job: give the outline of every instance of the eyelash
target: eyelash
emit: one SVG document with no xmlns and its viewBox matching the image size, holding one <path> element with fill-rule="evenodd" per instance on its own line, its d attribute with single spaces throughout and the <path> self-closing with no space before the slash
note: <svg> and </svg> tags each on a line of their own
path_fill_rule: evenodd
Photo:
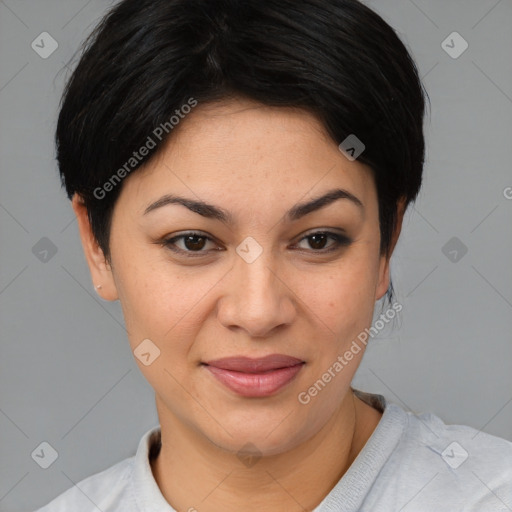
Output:
<svg viewBox="0 0 512 512">
<path fill-rule="evenodd" d="M 214 242 L 212 238 L 199 232 L 188 232 L 180 235 L 163 240 L 159 242 L 161 245 L 178 254 L 184 254 L 188 257 L 202 257 L 210 251 L 193 251 L 180 249 L 175 246 L 176 241 L 192 236 L 209 241 Z M 344 247 L 348 246 L 353 242 L 348 237 L 333 232 L 325 231 L 317 231 L 307 235 L 297 242 L 299 243 L 316 235 L 325 235 L 334 240 L 334 242 L 328 249 L 310 250 L 314 253 L 319 254 L 325 254 L 330 253 Z"/>
</svg>

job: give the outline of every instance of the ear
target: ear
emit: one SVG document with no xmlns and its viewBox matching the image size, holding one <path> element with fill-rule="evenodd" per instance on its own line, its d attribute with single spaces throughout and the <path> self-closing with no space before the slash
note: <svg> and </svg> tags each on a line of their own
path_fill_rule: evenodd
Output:
<svg viewBox="0 0 512 512">
<path fill-rule="evenodd" d="M 77 218 L 80 236 L 84 252 L 89 268 L 94 287 L 99 296 L 105 300 L 110 301 L 114 301 L 118 299 L 118 294 L 111 267 L 108 264 L 102 250 L 98 244 L 93 234 L 88 216 L 87 210 L 82 198 L 76 192 L 72 199 L 72 206 Z M 101 285 L 100 289 L 97 285 Z"/>
<path fill-rule="evenodd" d="M 397 204 L 397 219 L 395 229 L 393 233 L 388 253 L 383 255 L 380 257 L 379 272 L 379 281 L 377 286 L 375 300 L 378 300 L 384 296 L 389 288 L 390 280 L 390 265 L 389 265 L 391 257 L 397 242 L 401 231 L 403 218 L 405 211 L 405 207 L 406 203 L 405 198 L 401 198 Z"/>
</svg>

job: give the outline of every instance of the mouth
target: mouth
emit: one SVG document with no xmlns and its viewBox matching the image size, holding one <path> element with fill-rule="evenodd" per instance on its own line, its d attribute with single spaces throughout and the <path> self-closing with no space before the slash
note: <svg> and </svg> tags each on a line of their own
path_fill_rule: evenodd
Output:
<svg viewBox="0 0 512 512">
<path fill-rule="evenodd" d="M 306 363 L 297 358 L 280 354 L 273 354 L 260 358 L 250 358 L 243 356 L 239 356 L 214 360 L 201 364 L 216 380 L 238 395 L 246 397 L 267 397 L 275 394 L 292 381 Z"/>
</svg>

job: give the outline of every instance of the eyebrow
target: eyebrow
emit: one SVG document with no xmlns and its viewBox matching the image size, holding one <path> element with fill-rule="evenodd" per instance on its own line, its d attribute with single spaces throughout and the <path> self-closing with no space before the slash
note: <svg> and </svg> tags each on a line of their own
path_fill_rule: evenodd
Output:
<svg viewBox="0 0 512 512">
<path fill-rule="evenodd" d="M 151 204 L 145 209 L 143 216 L 159 208 L 172 204 L 179 204 L 204 217 L 218 220 L 225 224 L 233 224 L 233 215 L 228 211 L 220 207 L 198 200 L 194 200 L 170 194 L 166 194 Z M 329 191 L 321 196 L 306 202 L 300 203 L 295 205 L 285 213 L 285 219 L 289 221 L 295 221 L 311 213 L 327 206 L 338 200 L 343 199 L 350 201 L 354 204 L 362 211 L 364 210 L 364 204 L 358 198 L 347 190 L 338 188 Z"/>
</svg>

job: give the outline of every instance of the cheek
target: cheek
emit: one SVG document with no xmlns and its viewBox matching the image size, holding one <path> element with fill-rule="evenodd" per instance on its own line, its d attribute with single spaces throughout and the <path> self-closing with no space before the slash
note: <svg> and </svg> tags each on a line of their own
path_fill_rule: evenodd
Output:
<svg viewBox="0 0 512 512">
<path fill-rule="evenodd" d="M 329 271 L 317 275 L 315 280 L 306 279 L 310 287 L 304 287 L 304 301 L 318 316 L 325 326 L 333 333 L 340 335 L 342 340 L 346 340 L 348 336 L 355 335 L 371 323 L 375 301 L 375 289 L 378 278 L 378 261 L 368 254 L 358 251 L 349 258 L 342 260 Z M 315 286 L 311 287 L 311 282 L 316 282 Z M 337 337 L 338 345 L 341 338 Z"/>
<path fill-rule="evenodd" d="M 205 308 L 201 306 L 207 298 L 208 292 L 213 289 L 220 278 L 213 272 L 201 272 L 181 267 L 164 260 L 149 262 L 143 258 L 138 261 L 135 255 L 130 260 L 124 259 L 116 266 L 116 284 L 132 348 L 146 338 L 154 339 L 156 343 L 174 351 L 186 348 L 176 343 L 169 344 L 168 340 L 188 340 L 202 323 L 198 317 Z"/>
<path fill-rule="evenodd" d="M 169 397 L 175 396 L 174 401 L 186 401 L 179 384 L 186 378 L 190 351 L 201 323 L 197 316 L 201 311 L 201 299 L 209 288 L 207 280 L 203 280 L 202 288 L 194 285 L 190 276 L 184 276 L 170 265 L 144 264 L 133 259 L 117 267 L 116 282 L 118 289 L 130 345 L 141 372 L 152 387 L 159 391 L 165 390 L 164 394 Z M 136 355 L 148 352 L 159 355 L 146 366 L 143 358 Z M 143 340 L 151 340 L 151 344 Z"/>
<path fill-rule="evenodd" d="M 316 417 L 317 425 L 321 425 L 339 404 L 340 397 L 347 392 L 364 353 L 366 345 L 358 338 L 371 324 L 375 302 L 374 297 L 378 268 L 370 257 L 364 258 L 361 253 L 357 256 L 346 260 L 330 273 L 318 277 L 318 286 L 309 289 L 309 293 L 304 291 L 315 314 L 311 316 L 322 331 L 315 349 L 311 353 L 311 366 L 298 400 L 305 400 L 315 412 L 309 416 Z"/>
</svg>

